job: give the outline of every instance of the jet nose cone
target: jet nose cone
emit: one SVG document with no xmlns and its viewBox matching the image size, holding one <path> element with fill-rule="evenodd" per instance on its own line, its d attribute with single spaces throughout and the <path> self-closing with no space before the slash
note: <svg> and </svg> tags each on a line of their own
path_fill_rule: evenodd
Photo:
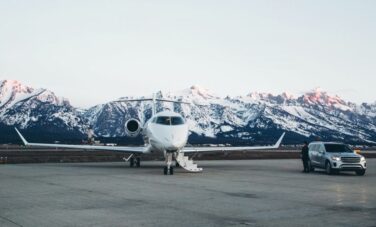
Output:
<svg viewBox="0 0 376 227">
<path fill-rule="evenodd" d="M 168 138 L 166 138 L 166 149 L 171 150 L 176 150 L 182 148 L 185 144 L 185 139 L 183 139 L 173 135 L 172 135 Z"/>
<path fill-rule="evenodd" d="M 170 150 L 176 150 L 180 148 L 179 144 L 180 145 L 181 144 L 175 143 L 167 143 L 166 146 L 167 149 Z"/>
<path fill-rule="evenodd" d="M 175 147 L 173 148 L 177 149 L 181 147 L 181 143 L 177 142 L 175 142 L 171 144 L 171 147 Z"/>
</svg>

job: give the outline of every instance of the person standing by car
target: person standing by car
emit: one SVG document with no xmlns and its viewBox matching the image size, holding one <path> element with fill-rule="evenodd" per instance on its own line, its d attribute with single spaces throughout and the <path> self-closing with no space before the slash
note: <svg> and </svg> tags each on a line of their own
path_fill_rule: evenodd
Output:
<svg viewBox="0 0 376 227">
<path fill-rule="evenodd" d="M 308 146 L 308 142 L 306 141 L 304 141 L 304 145 L 301 152 L 301 156 L 303 164 L 304 169 L 303 172 L 308 173 L 309 173 L 309 165 L 308 167 L 309 156 L 308 152 L 309 152 Z"/>
</svg>

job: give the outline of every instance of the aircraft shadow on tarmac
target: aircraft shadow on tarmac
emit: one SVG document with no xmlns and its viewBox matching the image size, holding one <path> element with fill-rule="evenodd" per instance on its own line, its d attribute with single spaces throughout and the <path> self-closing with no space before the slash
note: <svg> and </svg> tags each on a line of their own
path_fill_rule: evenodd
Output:
<svg viewBox="0 0 376 227">
<path fill-rule="evenodd" d="M 103 162 L 99 163 L 62 163 L 65 167 L 88 168 L 114 169 L 127 169 L 131 170 L 144 169 L 161 169 L 164 165 L 163 161 L 159 162 L 155 162 L 151 163 L 146 161 L 139 167 L 129 167 L 129 163 L 119 162 L 111 162 L 107 163 Z M 269 171 L 267 172 L 281 171 L 296 172 L 296 169 L 283 169 L 275 167 L 271 168 L 260 166 L 252 165 L 246 164 L 248 165 L 241 164 L 237 165 L 233 165 L 233 163 L 226 164 L 226 163 L 207 163 L 203 164 L 198 164 L 207 170 L 213 169 L 228 170 L 254 171 L 264 171 L 262 172 Z M 182 169 L 180 166 L 175 169 Z"/>
<path fill-rule="evenodd" d="M 143 174 L 161 175 L 164 166 L 164 162 L 153 164 L 147 164 L 143 165 L 140 167 L 129 167 L 129 163 L 66 163 L 64 164 L 64 168 L 72 168 L 91 169 L 112 170 L 120 170 L 124 172 L 128 171 L 133 174 L 137 173 L 138 171 Z M 194 175 L 197 173 L 188 172 L 183 169 L 184 168 L 178 167 L 174 167 L 175 172 L 180 174 L 184 173 L 192 175 Z"/>
<path fill-rule="evenodd" d="M 106 169 L 159 169 L 163 168 L 163 165 L 143 165 L 140 167 L 132 167 L 132 168 L 126 163 L 65 163 L 64 167 L 65 166 L 67 167 L 86 168 Z"/>
<path fill-rule="evenodd" d="M 299 167 L 295 168 L 290 168 L 270 167 L 265 167 L 257 165 L 245 165 L 243 164 L 237 165 L 222 163 L 207 163 L 200 165 L 204 168 L 204 172 L 209 171 L 215 169 L 219 169 L 223 171 L 229 170 L 230 171 L 241 171 L 264 172 L 282 172 L 294 174 L 301 174 L 309 177 L 310 175 L 314 176 L 318 176 L 323 175 L 331 177 L 359 177 L 353 172 L 340 172 L 335 174 L 329 175 L 323 170 L 316 170 L 312 172 L 308 173 L 303 173 Z M 105 169 L 115 169 L 134 170 L 153 170 L 151 173 L 161 174 L 159 170 L 163 168 L 165 162 L 155 162 L 151 163 L 145 161 L 141 167 L 129 167 L 128 163 L 121 162 L 117 162 L 105 163 L 101 163 L 64 163 L 64 167 L 82 168 Z M 187 172 L 180 167 L 176 167 L 175 170 L 179 173 L 183 173 Z M 363 177 L 367 176 L 367 174 L 364 176 Z"/>
</svg>

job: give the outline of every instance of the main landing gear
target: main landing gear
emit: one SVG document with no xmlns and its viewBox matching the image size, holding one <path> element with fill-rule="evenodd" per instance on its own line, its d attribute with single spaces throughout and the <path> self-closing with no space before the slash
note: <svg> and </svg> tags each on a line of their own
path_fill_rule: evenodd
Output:
<svg viewBox="0 0 376 227">
<path fill-rule="evenodd" d="M 129 160 L 130 167 L 133 168 L 131 167 L 135 167 L 139 168 L 141 165 L 141 158 L 139 157 L 133 158 L 135 157 L 131 157 Z"/>
</svg>

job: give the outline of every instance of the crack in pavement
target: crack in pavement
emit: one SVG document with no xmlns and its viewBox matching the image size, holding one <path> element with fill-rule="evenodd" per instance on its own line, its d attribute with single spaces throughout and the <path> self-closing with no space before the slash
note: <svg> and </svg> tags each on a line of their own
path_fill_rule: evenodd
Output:
<svg viewBox="0 0 376 227">
<path fill-rule="evenodd" d="M 23 226 L 13 221 L 12 220 L 2 216 L 0 216 L 0 218 L 8 222 L 20 227 L 24 227 Z"/>
</svg>

